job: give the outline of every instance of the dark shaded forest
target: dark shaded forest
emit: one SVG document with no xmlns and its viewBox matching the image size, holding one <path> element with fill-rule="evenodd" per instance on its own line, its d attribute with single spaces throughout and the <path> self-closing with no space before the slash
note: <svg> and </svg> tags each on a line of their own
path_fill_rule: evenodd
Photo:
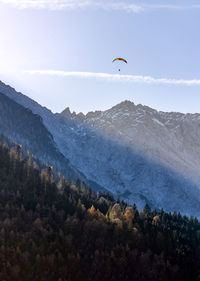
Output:
<svg viewBox="0 0 200 281">
<path fill-rule="evenodd" d="M 9 98 L 4 94 L 0 93 L 0 133 L 7 137 L 14 142 L 22 144 L 24 149 L 30 151 L 41 161 L 46 163 L 46 165 L 53 165 L 57 171 L 61 171 L 63 175 L 72 177 L 75 180 L 80 177 L 84 179 L 83 175 L 78 171 L 70 167 L 69 162 L 64 156 L 57 148 L 52 135 L 49 132 L 42 122 L 42 118 L 38 115 L 33 113 L 30 109 L 24 107 L 13 100 Z"/>
<path fill-rule="evenodd" d="M 23 152 L 21 146 L 10 144 L 5 139 L 1 138 L 0 143 L 0 281 L 7 281 L 108 281 L 128 280 L 149 281 L 179 281 L 200 280 L 200 224 L 197 218 L 182 216 L 178 213 L 166 213 L 162 210 L 158 211 L 152 210 L 147 206 L 139 212 L 135 206 L 130 206 L 120 200 L 116 201 L 111 194 L 101 192 L 96 193 L 79 180 L 75 184 L 61 175 L 54 172 L 53 167 L 42 167 L 30 153 Z"/>
</svg>

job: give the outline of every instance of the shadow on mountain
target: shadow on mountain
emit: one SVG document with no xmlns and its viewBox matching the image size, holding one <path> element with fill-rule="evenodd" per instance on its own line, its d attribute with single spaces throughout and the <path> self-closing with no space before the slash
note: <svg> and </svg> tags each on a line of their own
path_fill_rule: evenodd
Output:
<svg viewBox="0 0 200 281">
<path fill-rule="evenodd" d="M 34 156 L 43 162 L 44 164 L 54 166 L 55 169 L 63 174 L 66 178 L 69 177 L 75 181 L 79 179 L 83 181 L 88 182 L 84 175 L 80 172 L 70 165 L 69 161 L 58 149 L 51 134 L 44 125 L 41 117 L 37 114 L 32 113 L 30 109 L 26 108 L 12 100 L 3 94 L 0 94 L 0 133 L 9 138 L 9 139 L 17 144 L 22 144 L 25 150 L 30 151 L 34 154 Z M 95 185 L 96 190 L 105 190 L 95 183 Z"/>
</svg>

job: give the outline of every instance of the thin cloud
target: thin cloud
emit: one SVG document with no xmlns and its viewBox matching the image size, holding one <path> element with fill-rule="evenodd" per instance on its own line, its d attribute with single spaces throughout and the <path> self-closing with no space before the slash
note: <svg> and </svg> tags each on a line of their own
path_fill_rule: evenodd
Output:
<svg viewBox="0 0 200 281">
<path fill-rule="evenodd" d="M 189 10 L 200 9 L 200 5 L 193 5 L 195 4 L 187 5 L 178 5 L 168 4 L 152 5 L 144 4 L 143 6 L 142 4 L 143 10 L 151 9 L 152 10 L 164 9 L 173 10 L 180 10 L 178 11 L 185 10 Z"/>
<path fill-rule="evenodd" d="M 195 79 L 189 80 L 179 79 L 157 78 L 156 78 L 149 76 L 130 75 L 102 73 L 84 72 L 70 72 L 55 70 L 26 70 L 25 73 L 33 75 L 44 75 L 69 77 L 73 77 L 89 79 L 101 79 L 109 81 L 124 82 L 142 83 L 145 84 L 159 84 L 180 85 L 186 85 L 190 86 L 195 85 L 200 85 L 200 79 Z"/>
<path fill-rule="evenodd" d="M 130 11 L 136 13 L 140 12 L 144 9 L 139 5 L 131 4 L 126 4 L 122 2 L 103 1 L 93 0 L 0 0 L 0 3 L 5 4 L 11 5 L 13 7 L 20 9 L 38 9 L 59 10 L 66 10 L 79 9 L 94 8 L 98 8 L 106 10 L 123 10 Z"/>
<path fill-rule="evenodd" d="M 139 13 L 150 10 L 158 10 L 162 9 L 175 10 L 180 10 L 199 9 L 200 5 L 185 5 L 163 4 L 144 4 L 146 3 L 136 4 L 124 1 L 98 0 L 44 0 L 0 0 L 0 4 L 6 4 L 19 9 L 37 9 L 60 10 L 65 10 L 82 9 L 93 8 L 106 10 L 110 11 L 115 10 L 125 11 L 126 12 Z"/>
</svg>

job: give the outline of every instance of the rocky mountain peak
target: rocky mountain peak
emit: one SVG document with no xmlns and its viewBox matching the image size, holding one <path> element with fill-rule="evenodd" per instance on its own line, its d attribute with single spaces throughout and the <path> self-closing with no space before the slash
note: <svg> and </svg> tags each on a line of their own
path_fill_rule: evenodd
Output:
<svg viewBox="0 0 200 281">
<path fill-rule="evenodd" d="M 60 114 L 63 116 L 67 117 L 71 116 L 71 112 L 69 107 L 68 107 L 64 109 Z"/>
<path fill-rule="evenodd" d="M 128 100 L 126 100 L 122 102 L 111 108 L 111 110 L 113 109 L 117 109 L 122 111 L 127 110 L 131 110 L 129 111 L 134 110 L 135 110 L 136 106 L 134 103 Z"/>
</svg>

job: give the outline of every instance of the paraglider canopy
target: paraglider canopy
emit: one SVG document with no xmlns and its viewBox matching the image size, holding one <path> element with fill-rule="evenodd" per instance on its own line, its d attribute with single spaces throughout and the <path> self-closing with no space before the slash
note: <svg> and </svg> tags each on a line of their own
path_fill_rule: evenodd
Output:
<svg viewBox="0 0 200 281">
<path fill-rule="evenodd" d="M 119 61 L 123 61 L 121 62 L 127 63 L 127 61 L 125 59 L 121 58 L 116 58 L 111 62 Z M 121 70 L 119 69 L 118 69 L 119 71 Z"/>
<path fill-rule="evenodd" d="M 126 64 L 127 62 L 125 59 L 121 58 L 116 58 L 111 62 L 118 61 L 116 60 L 124 61 Z"/>
</svg>

